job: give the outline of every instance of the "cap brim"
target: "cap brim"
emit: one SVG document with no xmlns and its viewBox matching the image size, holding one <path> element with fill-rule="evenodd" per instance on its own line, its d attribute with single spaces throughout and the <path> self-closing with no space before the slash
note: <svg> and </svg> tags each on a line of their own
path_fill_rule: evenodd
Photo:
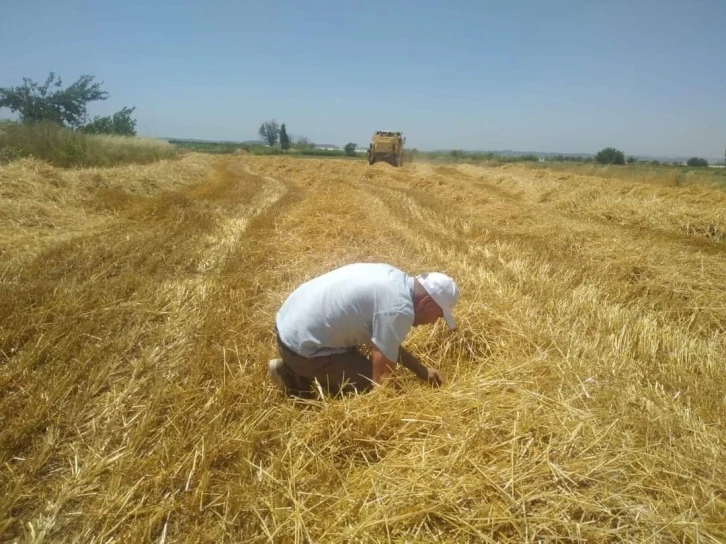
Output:
<svg viewBox="0 0 726 544">
<path fill-rule="evenodd" d="M 450 329 L 455 329 L 455 323 L 453 317 L 450 312 L 444 310 L 443 312 L 445 321 Z"/>
</svg>

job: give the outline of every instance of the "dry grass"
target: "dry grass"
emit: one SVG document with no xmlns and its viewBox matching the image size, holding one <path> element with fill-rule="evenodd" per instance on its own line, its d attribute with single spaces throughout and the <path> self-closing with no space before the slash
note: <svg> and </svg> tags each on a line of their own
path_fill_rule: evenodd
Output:
<svg viewBox="0 0 726 544">
<path fill-rule="evenodd" d="M 52 123 L 20 123 L 4 122 L 0 120 L 0 164 L 6 163 L 22 158 L 33 157 L 61 167 L 106 167 L 124 164 L 146 164 L 161 160 L 175 158 L 178 154 L 178 149 L 167 141 L 151 138 L 114 136 L 110 135 L 91 135 L 65 129 Z"/>
<path fill-rule="evenodd" d="M 590 541 L 720 542 L 726 539 L 726 371 L 723 366 L 726 354 L 726 194 L 703 187 L 665 187 L 514 167 L 411 165 L 402 169 L 344 161 L 239 156 L 220 159 L 192 154 L 181 161 L 136 168 L 63 172 L 30 160 L 0 168 L 0 249 L 3 263 L 0 275 L 0 540 L 37 542 L 498 541 Z M 283 400 L 265 375 L 265 362 L 273 354 L 272 319 L 283 298 L 299 283 L 334 266 L 353 261 L 387 261 L 413 273 L 436 268 L 455 276 L 462 290 L 457 331 L 450 335 L 442 326 L 414 331 L 408 345 L 448 378 L 444 388 L 432 391 L 401 371 L 402 392 L 384 388 L 364 396 L 299 404 Z"/>
</svg>

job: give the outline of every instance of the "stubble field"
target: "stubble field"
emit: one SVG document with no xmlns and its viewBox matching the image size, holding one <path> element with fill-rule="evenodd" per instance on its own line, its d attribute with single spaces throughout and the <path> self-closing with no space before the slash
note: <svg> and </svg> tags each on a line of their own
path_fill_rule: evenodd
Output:
<svg viewBox="0 0 726 544">
<path fill-rule="evenodd" d="M 580 541 L 723 542 L 726 533 L 726 192 L 703 186 L 672 187 L 533 169 L 523 165 L 493 166 L 409 164 L 400 169 L 354 161 L 190 154 L 177 161 L 104 169 L 62 170 L 28 159 L 0 167 L 0 541 L 19 542 L 500 542 Z M 414 330 L 406 345 L 448 380 L 442 389 L 430 389 L 403 368 L 399 373 L 400 390 L 384 387 L 364 396 L 299 403 L 283 399 L 266 375 L 266 361 L 275 355 L 271 324 L 278 306 L 298 284 L 337 266 L 356 261 L 388 262 L 413 274 L 434 269 L 455 277 L 461 292 L 455 332 L 442 325 Z"/>
</svg>

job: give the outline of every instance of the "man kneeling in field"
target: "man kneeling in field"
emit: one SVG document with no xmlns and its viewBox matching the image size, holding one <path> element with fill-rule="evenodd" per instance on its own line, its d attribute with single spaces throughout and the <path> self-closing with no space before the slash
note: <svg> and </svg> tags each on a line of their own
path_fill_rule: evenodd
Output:
<svg viewBox="0 0 726 544">
<path fill-rule="evenodd" d="M 412 327 L 433 323 L 443 317 L 450 328 L 454 328 L 452 311 L 458 299 L 458 290 L 453 280 L 444 274 L 434 272 L 413 277 L 387 264 L 358 263 L 344 266 L 311 280 L 297 288 L 283 304 L 276 316 L 277 345 L 281 358 L 269 360 L 269 374 L 289 395 L 310 396 L 315 380 L 329 393 L 363 392 L 382 382 L 393 370 L 398 361 L 428 383 L 439 387 L 444 381 L 438 370 L 423 365 L 400 345 Z M 358 350 L 357 346 L 368 344 L 373 352 L 371 361 Z"/>
</svg>

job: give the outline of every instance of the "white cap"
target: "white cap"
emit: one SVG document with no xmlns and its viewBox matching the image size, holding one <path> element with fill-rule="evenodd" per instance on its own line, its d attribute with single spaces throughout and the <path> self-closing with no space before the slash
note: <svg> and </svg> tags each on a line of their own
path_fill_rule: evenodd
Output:
<svg viewBox="0 0 726 544">
<path fill-rule="evenodd" d="M 459 294 L 458 290 L 452 278 L 444 274 L 436 272 L 431 272 L 416 276 L 416 280 L 418 281 L 428 294 L 441 308 L 447 324 L 451 329 L 455 328 L 454 320 L 452 314 L 453 309 L 458 300 Z"/>
</svg>

